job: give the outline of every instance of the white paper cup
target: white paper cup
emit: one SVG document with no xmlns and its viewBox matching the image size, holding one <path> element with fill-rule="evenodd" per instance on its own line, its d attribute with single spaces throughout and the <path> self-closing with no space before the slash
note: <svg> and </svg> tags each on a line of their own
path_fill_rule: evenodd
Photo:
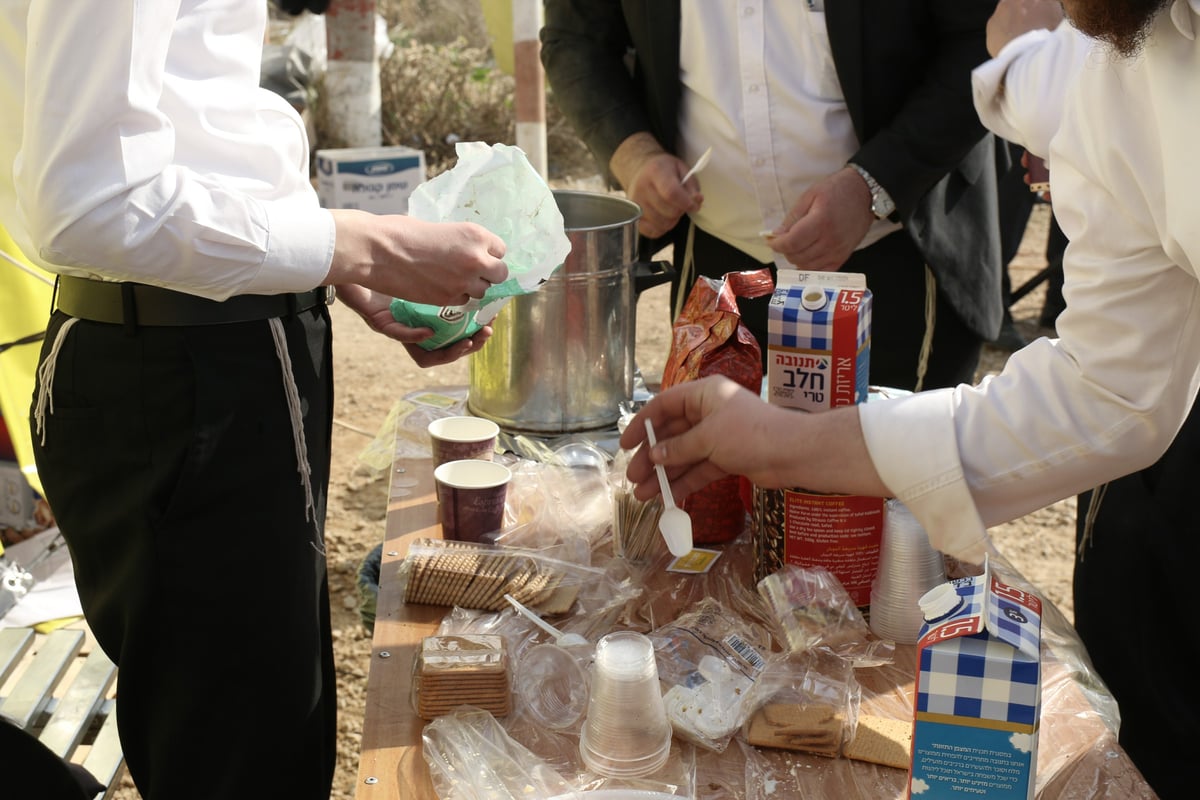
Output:
<svg viewBox="0 0 1200 800">
<path fill-rule="evenodd" d="M 452 461 L 474 459 L 491 461 L 499 433 L 499 426 L 491 420 L 472 416 L 451 416 L 433 420 L 427 427 L 430 437 L 434 468 Z"/>
<path fill-rule="evenodd" d="M 500 463 L 469 459 L 448 462 L 437 467 L 434 473 L 443 538 L 453 540 L 479 542 L 487 535 L 499 531 L 503 524 L 507 488 L 512 476 L 511 471 Z"/>
<path fill-rule="evenodd" d="M 579 747 L 584 763 L 595 773 L 612 777 L 639 777 L 652 773 L 665 763 L 670 751 L 672 732 L 663 701 L 652 642 L 642 634 L 630 630 L 607 634 L 597 643 L 593 667 L 587 717 L 582 730 Z"/>
</svg>

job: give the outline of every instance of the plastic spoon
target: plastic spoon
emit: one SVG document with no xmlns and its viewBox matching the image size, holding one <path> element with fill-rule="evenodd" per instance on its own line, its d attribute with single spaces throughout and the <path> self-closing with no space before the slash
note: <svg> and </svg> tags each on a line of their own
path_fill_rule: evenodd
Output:
<svg viewBox="0 0 1200 800">
<path fill-rule="evenodd" d="M 692 527 L 690 516 L 684 511 L 676 506 L 664 468 L 661 464 L 654 464 L 663 500 L 664 509 L 659 521 L 659 528 L 672 555 L 678 557 L 688 554 L 693 548 Z M 657 444 L 655 434 L 651 420 L 647 418 L 645 422 L 649 446 L 653 448 Z"/>
<path fill-rule="evenodd" d="M 505 598 L 516 611 L 539 627 L 554 638 L 554 643 L 559 646 L 568 647 L 579 645 L 588 645 L 591 643 L 584 637 L 574 633 L 564 633 L 543 620 L 534 612 L 516 600 L 509 594 L 504 594 Z"/>
<path fill-rule="evenodd" d="M 680 182 L 681 184 L 686 183 L 692 177 L 698 173 L 707 166 L 711 158 L 713 148 L 710 146 L 697 160 L 693 166 L 686 172 Z"/>
</svg>

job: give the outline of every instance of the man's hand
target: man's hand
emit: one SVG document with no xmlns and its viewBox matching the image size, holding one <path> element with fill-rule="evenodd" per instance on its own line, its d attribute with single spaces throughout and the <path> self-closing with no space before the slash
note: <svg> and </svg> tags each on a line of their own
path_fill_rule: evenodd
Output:
<svg viewBox="0 0 1200 800">
<path fill-rule="evenodd" d="M 1058 0 L 1000 0 L 986 26 L 986 44 L 989 54 L 994 58 L 1013 39 L 1029 31 L 1037 29 L 1055 29 L 1064 17 L 1062 5 Z"/>
<path fill-rule="evenodd" d="M 490 286 L 508 279 L 508 270 L 502 259 L 506 249 L 503 239 L 475 223 L 434 223 L 400 215 L 378 215 L 352 210 L 333 210 L 336 232 L 333 261 L 325 283 L 336 285 L 355 284 L 386 295 L 438 306 L 463 305 L 473 298 L 481 298 Z"/>
<path fill-rule="evenodd" d="M 391 297 L 353 284 L 344 284 L 336 287 L 338 299 L 358 314 L 372 330 L 403 343 L 416 364 L 423 368 L 438 366 L 452 362 L 481 348 L 492 333 L 492 328 L 485 326 L 471 337 L 431 351 L 419 347 L 418 343 L 435 334 L 430 328 L 412 328 L 396 321 L 390 311 Z"/>
<path fill-rule="evenodd" d="M 863 239 L 875 219 L 871 211 L 871 193 L 862 177 L 848 166 L 823 179 L 804 192 L 787 215 L 779 229 L 767 239 L 768 247 L 786 257 L 789 262 L 801 269 L 817 271 L 835 271 L 843 265 Z"/>
<path fill-rule="evenodd" d="M 649 133 L 638 133 L 627 138 L 612 156 L 610 168 L 630 199 L 642 208 L 643 214 L 638 223 L 638 230 L 641 235 L 652 238 L 664 235 L 673 228 L 684 214 L 699 210 L 704 199 L 695 176 L 684 185 L 680 181 L 690 168 L 686 163 L 665 151 Z"/>
</svg>

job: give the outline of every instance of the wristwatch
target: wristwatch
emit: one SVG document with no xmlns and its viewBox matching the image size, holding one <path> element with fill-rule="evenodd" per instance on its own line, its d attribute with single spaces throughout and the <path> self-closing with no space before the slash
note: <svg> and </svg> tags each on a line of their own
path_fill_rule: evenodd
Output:
<svg viewBox="0 0 1200 800">
<path fill-rule="evenodd" d="M 887 191 L 862 167 L 852 162 L 847 165 L 855 170 L 867 184 L 871 195 L 871 210 L 877 220 L 883 220 L 895 212 L 895 204 Z"/>
</svg>

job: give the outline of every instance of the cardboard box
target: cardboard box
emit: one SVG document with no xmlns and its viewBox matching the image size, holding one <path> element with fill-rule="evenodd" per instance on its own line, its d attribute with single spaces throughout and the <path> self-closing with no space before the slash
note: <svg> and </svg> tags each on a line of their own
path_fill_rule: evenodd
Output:
<svg viewBox="0 0 1200 800">
<path fill-rule="evenodd" d="M 986 563 L 984 575 L 952 581 L 962 603 L 958 611 L 950 613 L 944 620 L 923 626 L 919 642 L 912 761 L 908 797 L 924 799 L 974 797 L 991 799 L 1034 798 L 1040 704 L 1040 598 L 998 581 Z"/>
<path fill-rule="evenodd" d="M 384 214 L 402 214 L 407 212 L 408 200 L 412 192 L 426 177 L 426 166 L 423 152 L 409 147 L 391 147 L 330 149 L 317 150 L 316 155 L 317 189 L 322 206 L 327 208 L 357 209 Z"/>
<path fill-rule="evenodd" d="M 864 402 L 868 396 L 872 296 L 866 285 L 865 276 L 857 273 L 784 271 L 780 271 L 768 313 L 768 401 L 774 404 L 809 411 L 817 411 Z"/>
</svg>

